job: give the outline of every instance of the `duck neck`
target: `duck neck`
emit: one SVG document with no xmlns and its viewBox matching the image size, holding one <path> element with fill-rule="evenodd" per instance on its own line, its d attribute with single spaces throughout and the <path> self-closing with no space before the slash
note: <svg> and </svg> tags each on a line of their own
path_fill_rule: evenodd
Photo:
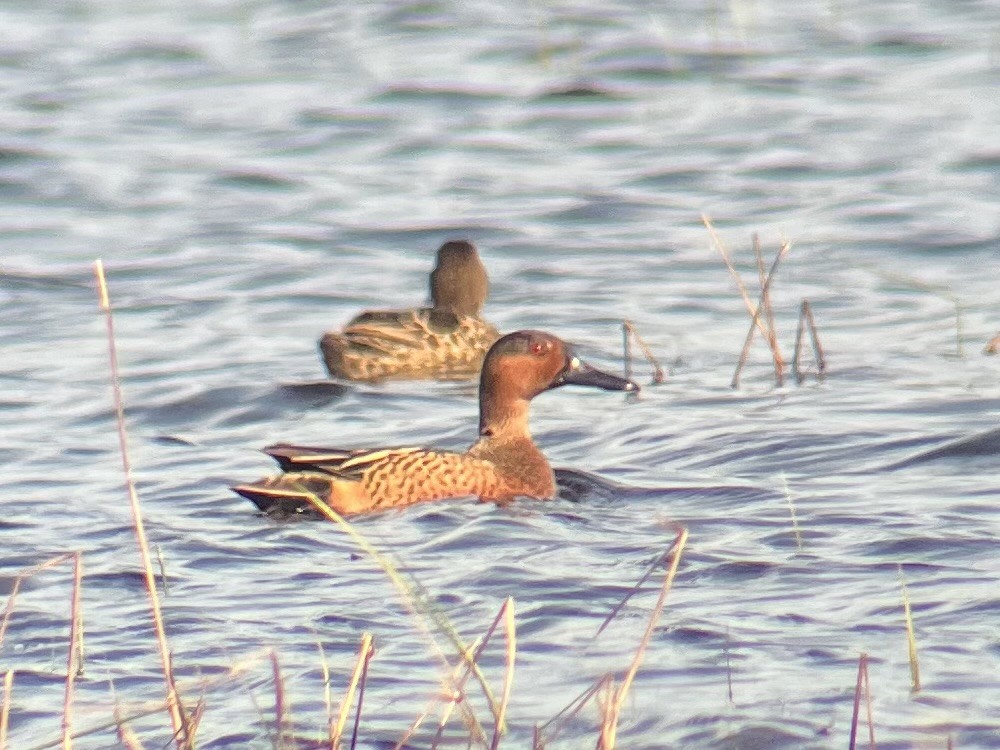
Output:
<svg viewBox="0 0 1000 750">
<path fill-rule="evenodd" d="M 528 423 L 529 402 L 524 399 L 518 399 L 499 401 L 487 399 L 480 397 L 480 412 L 479 435 L 480 440 L 489 440 L 493 442 L 504 442 L 517 439 L 531 441 Z"/>
</svg>

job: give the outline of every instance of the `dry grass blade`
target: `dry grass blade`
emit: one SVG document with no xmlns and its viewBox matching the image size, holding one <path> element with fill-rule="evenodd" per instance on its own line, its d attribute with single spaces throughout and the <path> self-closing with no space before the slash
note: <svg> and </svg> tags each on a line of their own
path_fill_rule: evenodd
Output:
<svg viewBox="0 0 1000 750">
<path fill-rule="evenodd" d="M 413 583 L 408 583 L 390 561 L 381 553 L 345 519 L 317 496 L 304 487 L 298 487 L 318 513 L 339 526 L 367 554 L 378 564 L 397 588 L 403 602 L 411 612 L 437 656 L 450 675 L 452 666 L 429 626 L 427 620 L 431 620 L 449 639 L 461 658 L 465 659 L 470 652 L 449 620 L 432 605 L 428 596 Z M 473 660 L 470 665 L 472 672 L 487 698 L 492 713 L 496 716 L 497 702 L 477 664 Z M 471 726 L 478 741 L 486 742 L 485 732 L 468 702 L 462 702 L 461 707 L 464 717 Z M 451 692 L 455 686 L 451 686 L 446 692 Z"/>
<path fill-rule="evenodd" d="M 898 568 L 900 581 L 906 629 L 909 661 L 911 674 L 911 692 L 918 693 L 921 688 L 917 648 L 910 603 L 901 564 Z"/>
<path fill-rule="evenodd" d="M 646 629 L 627 672 L 615 691 L 605 720 L 602 724 L 597 746 L 599 750 L 611 750 L 615 747 L 617 727 L 622 707 L 643 659 L 665 604 L 666 598 L 672 586 L 688 536 L 688 529 L 681 528 L 674 542 L 672 560 Z"/>
<path fill-rule="evenodd" d="M 726 632 L 726 639 L 724 643 L 724 653 L 726 665 L 727 687 L 727 693 L 728 701 L 731 706 L 735 705 L 734 698 L 732 676 L 732 669 L 730 655 L 730 631 L 727 625 Z"/>
<path fill-rule="evenodd" d="M 496 719 L 494 734 L 490 750 L 497 750 L 502 735 L 506 730 L 505 717 L 512 689 L 516 652 L 516 622 L 513 598 L 508 596 L 503 608 L 506 639 L 506 665 L 504 681 L 499 713 Z"/>
<path fill-rule="evenodd" d="M 272 649 L 270 653 L 270 657 L 275 698 L 275 749 L 284 750 L 286 735 L 290 734 L 290 720 L 285 688 L 276 651 Z"/>
<path fill-rule="evenodd" d="M 82 648 L 80 644 L 82 637 L 80 602 L 80 588 L 82 576 L 82 556 L 79 551 L 74 554 L 74 582 L 71 603 L 71 615 L 70 640 L 68 649 L 62 723 L 62 745 L 65 750 L 72 750 L 72 708 L 75 679 L 78 674 L 82 672 Z"/>
<path fill-rule="evenodd" d="M 9 670 L 5 673 L 4 682 L 3 702 L 0 706 L 0 750 L 8 750 L 7 740 L 10 708 L 12 697 L 12 692 L 15 670 Z"/>
<path fill-rule="evenodd" d="M 0 619 L 0 648 L 2 648 L 5 636 L 15 605 L 17 596 L 23 580 L 38 573 L 51 568 L 73 558 L 73 553 L 63 553 L 22 571 L 16 576 L 6 603 L 2 619 Z"/>
<path fill-rule="evenodd" d="M 649 363 L 653 366 L 654 370 L 653 383 L 658 384 L 664 382 L 664 370 L 648 345 L 638 332 L 632 321 L 625 320 L 623 323 L 623 332 L 625 339 L 626 365 L 626 378 L 631 379 L 631 354 L 630 339 L 634 338 Z"/>
<path fill-rule="evenodd" d="M 762 286 L 759 305 L 753 310 L 751 322 L 731 384 L 732 389 L 738 388 L 740 375 L 748 356 L 754 333 L 760 327 L 760 320 L 763 308 L 776 270 L 781 260 L 787 253 L 791 246 L 788 242 L 782 244 L 778 251 Z M 762 334 L 772 347 L 772 355 L 775 363 L 777 384 L 779 388 L 783 383 L 783 375 L 784 363 L 780 352 L 776 347 L 776 337 L 762 327 Z"/>
<path fill-rule="evenodd" d="M 332 731 L 330 740 L 333 750 L 339 748 L 348 714 L 363 671 L 365 670 L 370 659 L 370 653 L 373 647 L 371 634 L 366 632 L 362 636 L 358 659 L 347 690 L 341 705 L 339 714 L 335 725 Z"/>
<path fill-rule="evenodd" d="M 98 259 L 95 263 L 95 275 L 97 279 L 100 309 L 105 313 L 112 386 L 116 413 L 120 452 L 136 538 L 138 544 L 161 662 L 167 693 L 167 705 L 173 727 L 175 742 L 179 750 L 186 750 L 193 746 L 184 709 L 179 699 L 171 664 L 170 652 L 165 631 L 139 500 L 132 474 L 124 416 L 124 408 L 120 380 L 112 311 L 102 262 Z"/>
</svg>

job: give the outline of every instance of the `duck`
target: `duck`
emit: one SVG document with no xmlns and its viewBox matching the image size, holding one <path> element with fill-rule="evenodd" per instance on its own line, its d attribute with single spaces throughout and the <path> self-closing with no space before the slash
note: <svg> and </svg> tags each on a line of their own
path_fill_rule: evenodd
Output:
<svg viewBox="0 0 1000 750">
<path fill-rule="evenodd" d="M 474 244 L 464 240 L 453 240 L 444 243 L 437 251 L 435 266 L 430 274 L 431 307 L 402 310 L 370 310 L 357 315 L 340 331 L 328 331 L 320 338 L 319 347 L 323 361 L 330 376 L 337 379 L 374 383 L 392 379 L 472 380 L 479 373 L 485 354 L 501 334 L 480 317 L 488 292 L 488 275 Z"/>
<path fill-rule="evenodd" d="M 499 338 L 487 352 L 480 375 L 478 438 L 464 453 L 417 447 L 368 449 L 343 449 L 277 444 L 263 450 L 280 465 L 281 473 L 231 489 L 268 514 L 283 515 L 312 510 L 311 497 L 318 498 L 342 516 L 353 516 L 421 503 L 469 497 L 502 505 L 519 497 L 550 501 L 556 494 L 555 475 L 547 459 L 534 442 L 529 431 L 529 404 L 534 397 L 567 384 L 613 391 L 638 392 L 641 388 L 633 381 L 598 369 L 582 361 L 571 346 L 552 334 L 534 330 L 520 330 Z"/>
</svg>

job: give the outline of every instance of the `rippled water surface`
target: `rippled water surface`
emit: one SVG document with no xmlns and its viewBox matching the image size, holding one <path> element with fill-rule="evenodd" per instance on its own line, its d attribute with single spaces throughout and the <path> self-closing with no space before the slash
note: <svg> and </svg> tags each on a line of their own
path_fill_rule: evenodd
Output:
<svg viewBox="0 0 1000 750">
<path fill-rule="evenodd" d="M 661 576 L 658 571 L 598 638 L 597 628 L 668 546 L 678 523 L 691 532 L 677 579 L 621 716 L 621 748 L 847 748 L 859 652 L 869 653 L 875 735 L 881 748 L 1000 748 L 1000 531 L 997 361 L 980 353 L 1000 324 L 1000 15 L 995 2 L 623 2 L 581 3 L 91 2 L 7 2 L 0 11 L 0 264 L 0 594 L 9 595 L 18 572 L 63 552 L 82 550 L 86 665 L 76 690 L 74 727 L 85 731 L 164 695 L 121 471 L 104 332 L 89 264 L 102 256 L 110 278 L 132 456 L 149 535 L 163 556 L 163 608 L 176 669 L 189 703 L 204 701 L 200 748 L 271 748 L 274 718 L 271 649 L 276 653 L 299 745 L 325 731 L 321 643 L 336 702 L 345 693 L 363 631 L 376 637 L 357 746 L 389 749 L 439 692 L 443 667 L 388 576 L 337 526 L 263 518 L 225 488 L 271 469 L 255 448 L 280 440 L 348 446 L 428 444 L 463 449 L 476 435 L 475 387 L 448 383 L 343 388 L 324 383 L 315 340 L 365 307 L 422 304 L 435 247 L 461 236 L 477 242 L 493 283 L 485 316 L 503 330 L 542 327 L 577 343 L 596 365 L 620 369 L 620 320 L 631 318 L 670 372 L 636 398 L 567 388 L 541 396 L 533 407 L 533 433 L 555 466 L 576 471 L 559 501 L 498 508 L 466 501 L 417 507 L 356 521 L 356 530 L 389 557 L 469 642 L 485 632 L 507 595 L 517 602 L 517 660 L 505 747 L 530 747 L 534 731 L 607 672 L 624 673 L 651 614 Z M 0 649 L 0 671 L 16 670 L 10 709 L 11 748 L 59 742 L 72 575 L 65 563 L 24 581 Z M 829 361 L 828 378 L 775 388 L 767 348 L 757 341 L 739 391 L 728 388 L 749 316 L 699 216 L 709 214 L 752 289 L 758 281 L 749 238 L 758 231 L 768 262 L 784 238 L 793 244 L 772 285 L 780 345 L 790 355 L 800 301 L 809 298 Z M 549 747 L 593 747 L 599 718 L 592 704 L 566 722 Z M 913 609 L 923 689 L 912 695 L 900 586 L 901 565 Z M 130 722 L 149 748 L 170 744 L 169 720 L 162 711 Z M 499 634 L 481 659 L 493 691 L 502 689 L 503 647 Z M 113 729 L 80 737 L 80 749 L 116 746 Z M 461 747 L 468 732 L 453 718 L 444 738 Z M 469 702 L 492 729 L 477 691 Z M 429 747 L 430 728 L 412 746 Z"/>
</svg>

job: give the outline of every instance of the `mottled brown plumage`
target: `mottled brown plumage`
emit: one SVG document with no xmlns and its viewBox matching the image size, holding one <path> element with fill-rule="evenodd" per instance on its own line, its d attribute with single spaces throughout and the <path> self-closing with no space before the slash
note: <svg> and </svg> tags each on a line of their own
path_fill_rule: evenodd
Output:
<svg viewBox="0 0 1000 750">
<path fill-rule="evenodd" d="M 487 351 L 500 334 L 479 317 L 488 292 L 488 276 L 475 248 L 469 241 L 451 241 L 438 248 L 436 266 L 429 275 L 432 307 L 404 310 L 366 311 L 352 319 L 342 331 L 324 333 L 319 345 L 324 362 L 331 376 L 350 380 L 373 382 L 395 378 L 471 379 L 478 374 Z"/>
<path fill-rule="evenodd" d="M 569 346 L 554 336 L 536 331 L 519 331 L 500 338 L 491 348 L 484 363 L 480 381 L 480 420 L 478 440 L 464 453 L 418 448 L 397 448 L 374 450 L 347 450 L 279 444 L 264 450 L 278 462 L 284 473 L 232 489 L 266 511 L 294 511 L 310 507 L 308 495 L 315 495 L 341 514 L 354 514 L 436 500 L 473 496 L 484 500 L 502 502 L 521 496 L 545 500 L 554 497 L 556 489 L 552 469 L 531 438 L 528 426 L 529 401 L 540 393 L 567 383 L 623 391 L 637 391 L 636 383 L 598 370 L 580 361 Z"/>
</svg>

